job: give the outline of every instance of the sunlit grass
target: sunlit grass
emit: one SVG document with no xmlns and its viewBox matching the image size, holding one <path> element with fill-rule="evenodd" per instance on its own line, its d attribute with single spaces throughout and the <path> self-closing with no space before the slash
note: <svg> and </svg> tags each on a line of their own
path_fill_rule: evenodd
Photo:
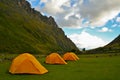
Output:
<svg viewBox="0 0 120 80">
<path fill-rule="evenodd" d="M 44 63 L 45 59 L 45 55 L 36 55 L 37 59 L 39 60 L 41 64 L 47 68 L 49 72 L 45 74 L 41 75 L 12 75 L 8 73 L 9 68 L 11 63 L 11 60 L 5 60 L 2 62 L 0 62 L 0 80 L 22 80 L 20 79 L 25 80 L 119 80 L 120 78 L 119 73 L 120 75 L 120 56 L 108 56 L 96 57 L 93 55 L 92 57 L 88 55 L 79 55 L 80 59 L 81 60 L 75 61 L 70 61 L 66 62 L 69 64 L 65 65 L 49 65 Z M 7 55 L 7 58 L 11 58 L 17 56 L 17 54 L 12 54 L 14 55 Z M 2 59 L 1 55 L 0 58 Z M 99 54 L 96 55 L 99 56 Z"/>
</svg>

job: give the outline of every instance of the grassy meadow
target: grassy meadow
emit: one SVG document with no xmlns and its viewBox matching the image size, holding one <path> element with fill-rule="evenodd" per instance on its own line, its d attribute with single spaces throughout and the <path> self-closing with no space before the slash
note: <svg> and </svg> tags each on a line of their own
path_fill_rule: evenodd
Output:
<svg viewBox="0 0 120 80">
<path fill-rule="evenodd" d="M 45 56 L 43 55 L 36 55 L 36 57 L 40 62 L 41 64 L 47 68 L 49 72 L 45 74 L 41 75 L 13 75 L 8 72 L 9 68 L 11 64 L 11 59 L 16 56 L 18 55 L 16 54 L 0 54 L 0 80 L 120 80 L 120 54 L 113 55 L 109 54 L 104 54 L 88 55 L 79 55 L 80 59 L 81 60 L 75 61 L 70 61 L 66 62 L 69 64 L 65 65 L 49 65 L 44 63 L 45 59 Z"/>
</svg>

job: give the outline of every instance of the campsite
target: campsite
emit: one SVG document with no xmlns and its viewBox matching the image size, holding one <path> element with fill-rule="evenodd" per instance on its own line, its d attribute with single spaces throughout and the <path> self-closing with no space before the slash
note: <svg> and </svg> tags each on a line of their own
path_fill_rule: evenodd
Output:
<svg viewBox="0 0 120 80">
<path fill-rule="evenodd" d="M 120 0 L 0 0 L 0 80 L 120 80 Z"/>
<path fill-rule="evenodd" d="M 18 54 L 7 54 L 1 55 L 0 53 L 0 59 L 4 58 L 6 59 L 2 61 L 4 62 L 0 62 L 0 80 L 22 80 L 20 79 L 25 80 L 62 80 L 81 80 L 119 80 L 120 78 L 119 74 L 120 68 L 119 69 L 120 65 L 119 63 L 120 59 L 120 54 L 115 54 L 117 55 L 111 54 L 101 54 L 91 55 L 93 54 L 85 55 L 78 55 L 78 57 L 81 58 L 77 61 L 67 61 L 67 64 L 65 65 L 51 64 L 53 65 L 44 63 L 46 55 L 35 55 L 35 56 L 40 63 L 48 70 L 48 73 L 42 74 L 43 75 L 27 74 L 14 74 L 14 75 L 9 73 L 8 71 L 10 67 L 12 61 L 8 59 L 10 59 L 14 57 L 18 56 Z M 2 57 L 3 56 L 5 57 Z"/>
</svg>

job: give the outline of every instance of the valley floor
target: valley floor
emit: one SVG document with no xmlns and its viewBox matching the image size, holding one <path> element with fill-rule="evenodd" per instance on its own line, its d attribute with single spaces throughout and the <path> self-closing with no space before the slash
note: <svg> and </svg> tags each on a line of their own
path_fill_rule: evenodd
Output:
<svg viewBox="0 0 120 80">
<path fill-rule="evenodd" d="M 106 54 L 84 55 L 78 55 L 80 58 L 80 60 L 76 61 L 67 61 L 68 64 L 66 65 L 49 65 L 44 63 L 45 59 L 45 56 L 43 55 L 36 55 L 36 57 L 42 65 L 46 67 L 47 68 L 49 72 L 45 74 L 41 75 L 13 75 L 8 72 L 10 66 L 12 61 L 13 57 L 17 56 L 17 54 L 0 54 L 0 80 L 120 80 L 120 75 L 119 77 L 120 71 L 120 54 Z"/>
</svg>

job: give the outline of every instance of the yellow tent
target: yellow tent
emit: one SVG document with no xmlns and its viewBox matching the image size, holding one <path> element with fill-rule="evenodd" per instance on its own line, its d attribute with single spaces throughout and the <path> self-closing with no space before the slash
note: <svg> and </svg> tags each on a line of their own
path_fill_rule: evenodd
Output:
<svg viewBox="0 0 120 80">
<path fill-rule="evenodd" d="M 79 60 L 79 58 L 75 53 L 71 52 L 68 52 L 64 54 L 63 57 L 64 60 Z"/>
<path fill-rule="evenodd" d="M 41 65 L 36 59 L 34 56 L 28 53 L 24 53 L 22 54 L 21 54 L 15 58 L 12 62 L 11 66 L 9 70 L 10 73 L 15 74 L 43 74 L 49 71 Z"/>
<path fill-rule="evenodd" d="M 49 64 L 67 64 L 63 59 L 58 53 L 52 53 L 46 57 L 46 61 L 45 62 Z"/>
</svg>

